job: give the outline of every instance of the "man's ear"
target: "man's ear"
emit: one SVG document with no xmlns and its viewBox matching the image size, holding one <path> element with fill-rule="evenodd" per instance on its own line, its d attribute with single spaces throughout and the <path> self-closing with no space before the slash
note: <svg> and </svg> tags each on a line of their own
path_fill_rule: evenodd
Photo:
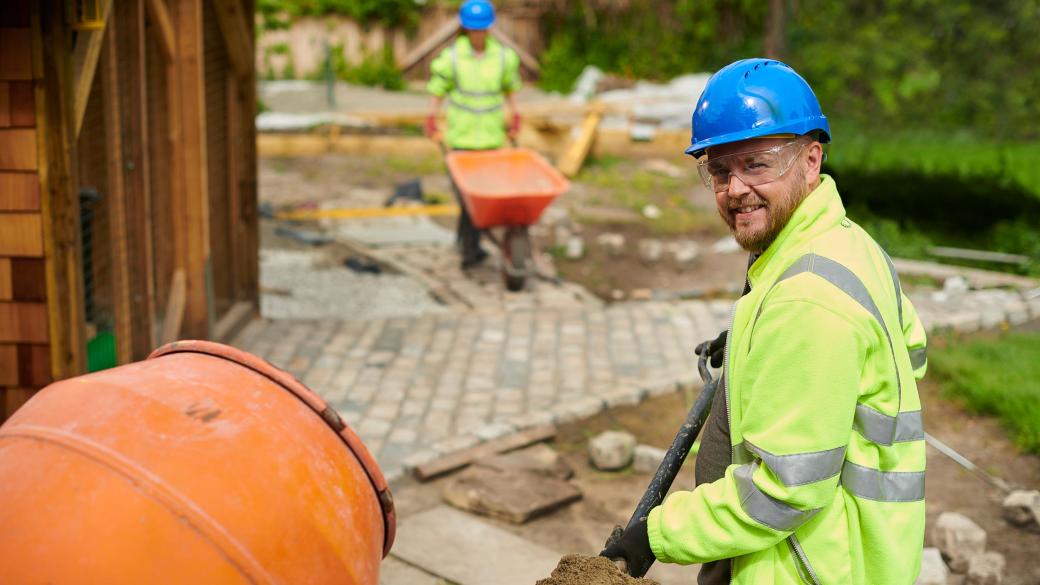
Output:
<svg viewBox="0 0 1040 585">
<path fill-rule="evenodd" d="M 805 178 L 807 186 L 812 186 L 816 185 L 819 179 L 824 156 L 822 144 L 814 140 L 807 147 L 804 162 L 806 166 Z"/>
</svg>

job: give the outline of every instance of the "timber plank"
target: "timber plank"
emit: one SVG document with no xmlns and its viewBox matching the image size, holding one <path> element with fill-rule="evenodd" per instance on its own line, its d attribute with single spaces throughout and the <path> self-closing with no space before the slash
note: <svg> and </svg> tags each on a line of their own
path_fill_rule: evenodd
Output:
<svg viewBox="0 0 1040 585">
<path fill-rule="evenodd" d="M 8 388 L 3 390 L 4 397 L 3 401 L 4 411 L 4 419 L 8 418 L 34 395 L 36 390 L 28 388 Z"/>
<path fill-rule="evenodd" d="M 0 213 L 0 256 L 21 256 L 38 257 L 43 256 L 44 250 L 41 215 L 37 213 Z"/>
<path fill-rule="evenodd" d="M 0 82 L 0 128 L 5 128 L 11 126 L 10 88 L 11 82 Z"/>
<path fill-rule="evenodd" d="M 46 343 L 48 339 L 47 305 L 43 303 L 21 302 L 0 302 L 0 342 L 35 343 Z"/>
<path fill-rule="evenodd" d="M 0 386 L 14 386 L 18 385 L 19 375 L 18 352 L 18 346 L 13 344 L 0 344 Z"/>
<path fill-rule="evenodd" d="M 26 387 L 37 388 L 43 387 L 53 381 L 50 370 L 50 350 L 48 345 L 42 344 L 19 344 L 17 348 L 18 372 L 18 385 Z"/>
<path fill-rule="evenodd" d="M 31 33 L 31 29 L 27 27 L 17 28 L 0 28 L 0 79 L 7 80 L 32 80 Z M 4 5 L 4 11 L 9 7 Z"/>
<path fill-rule="evenodd" d="M 35 127 L 35 107 L 32 82 L 9 82 L 10 88 L 10 122 L 12 127 Z"/>
<path fill-rule="evenodd" d="M 12 273 L 11 258 L 0 258 L 0 301 L 13 299 Z"/>
<path fill-rule="evenodd" d="M 33 171 L 38 168 L 37 149 L 37 139 L 36 130 L 29 128 L 7 128 L 0 130 L 0 170 L 27 171 Z"/>
<path fill-rule="evenodd" d="M 0 172 L 0 211 L 40 211 L 40 190 L 38 174 L 33 173 Z"/>
<path fill-rule="evenodd" d="M 41 301 L 46 299 L 46 283 L 45 260 L 41 258 L 14 258 L 10 259 L 11 267 L 11 285 L 12 299 L 18 301 Z"/>
<path fill-rule="evenodd" d="M 414 468 L 414 474 L 420 481 L 425 481 L 466 466 L 478 459 L 519 448 L 538 442 L 550 439 L 555 436 L 556 430 L 553 425 L 544 425 L 525 430 L 515 434 L 492 440 L 468 449 L 447 455 L 441 458 Z"/>
</svg>

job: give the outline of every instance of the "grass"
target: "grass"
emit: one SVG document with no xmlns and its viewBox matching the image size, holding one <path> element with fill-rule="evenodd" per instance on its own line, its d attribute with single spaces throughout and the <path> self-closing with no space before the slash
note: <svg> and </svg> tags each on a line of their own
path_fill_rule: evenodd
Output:
<svg viewBox="0 0 1040 585">
<path fill-rule="evenodd" d="M 623 159 L 615 157 L 599 157 L 583 169 L 576 180 L 594 189 L 597 194 L 590 198 L 591 203 L 626 208 L 640 214 L 641 221 L 652 233 L 663 236 L 683 235 L 692 232 L 711 228 L 715 220 L 714 215 L 694 205 L 686 194 L 691 186 L 688 179 L 678 179 L 645 170 L 634 168 Z M 648 204 L 660 208 L 661 216 L 653 219 L 641 215 Z"/>
<path fill-rule="evenodd" d="M 1040 455 L 1040 332 L 1010 332 L 999 335 L 967 339 L 941 335 L 931 341 L 929 351 L 929 366 L 931 373 L 941 380 L 944 396 L 958 400 L 975 413 L 996 416 L 1006 428 L 1016 444 L 1025 451 Z"/>
</svg>

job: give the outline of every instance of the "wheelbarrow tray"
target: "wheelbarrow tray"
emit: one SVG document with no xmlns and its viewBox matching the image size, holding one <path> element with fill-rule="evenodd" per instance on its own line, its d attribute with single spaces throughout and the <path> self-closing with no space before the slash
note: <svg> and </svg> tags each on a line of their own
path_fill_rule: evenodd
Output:
<svg viewBox="0 0 1040 585">
<path fill-rule="evenodd" d="M 569 181 L 539 154 L 529 149 L 511 148 L 491 151 L 453 151 L 447 155 L 447 164 L 453 179 L 459 190 L 474 225 L 482 229 L 498 226 L 525 226 L 533 224 L 538 220 L 544 210 L 555 198 L 569 189 Z"/>
</svg>

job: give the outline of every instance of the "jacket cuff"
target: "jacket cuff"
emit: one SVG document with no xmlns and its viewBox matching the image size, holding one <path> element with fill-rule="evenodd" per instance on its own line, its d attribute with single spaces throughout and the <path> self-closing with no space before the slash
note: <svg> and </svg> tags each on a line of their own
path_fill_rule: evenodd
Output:
<svg viewBox="0 0 1040 585">
<path fill-rule="evenodd" d="M 660 506 L 656 506 L 650 511 L 647 521 L 647 531 L 650 548 L 654 555 L 659 561 L 666 562 L 672 562 L 665 551 L 665 538 L 661 531 L 661 517 L 662 511 Z"/>
</svg>

